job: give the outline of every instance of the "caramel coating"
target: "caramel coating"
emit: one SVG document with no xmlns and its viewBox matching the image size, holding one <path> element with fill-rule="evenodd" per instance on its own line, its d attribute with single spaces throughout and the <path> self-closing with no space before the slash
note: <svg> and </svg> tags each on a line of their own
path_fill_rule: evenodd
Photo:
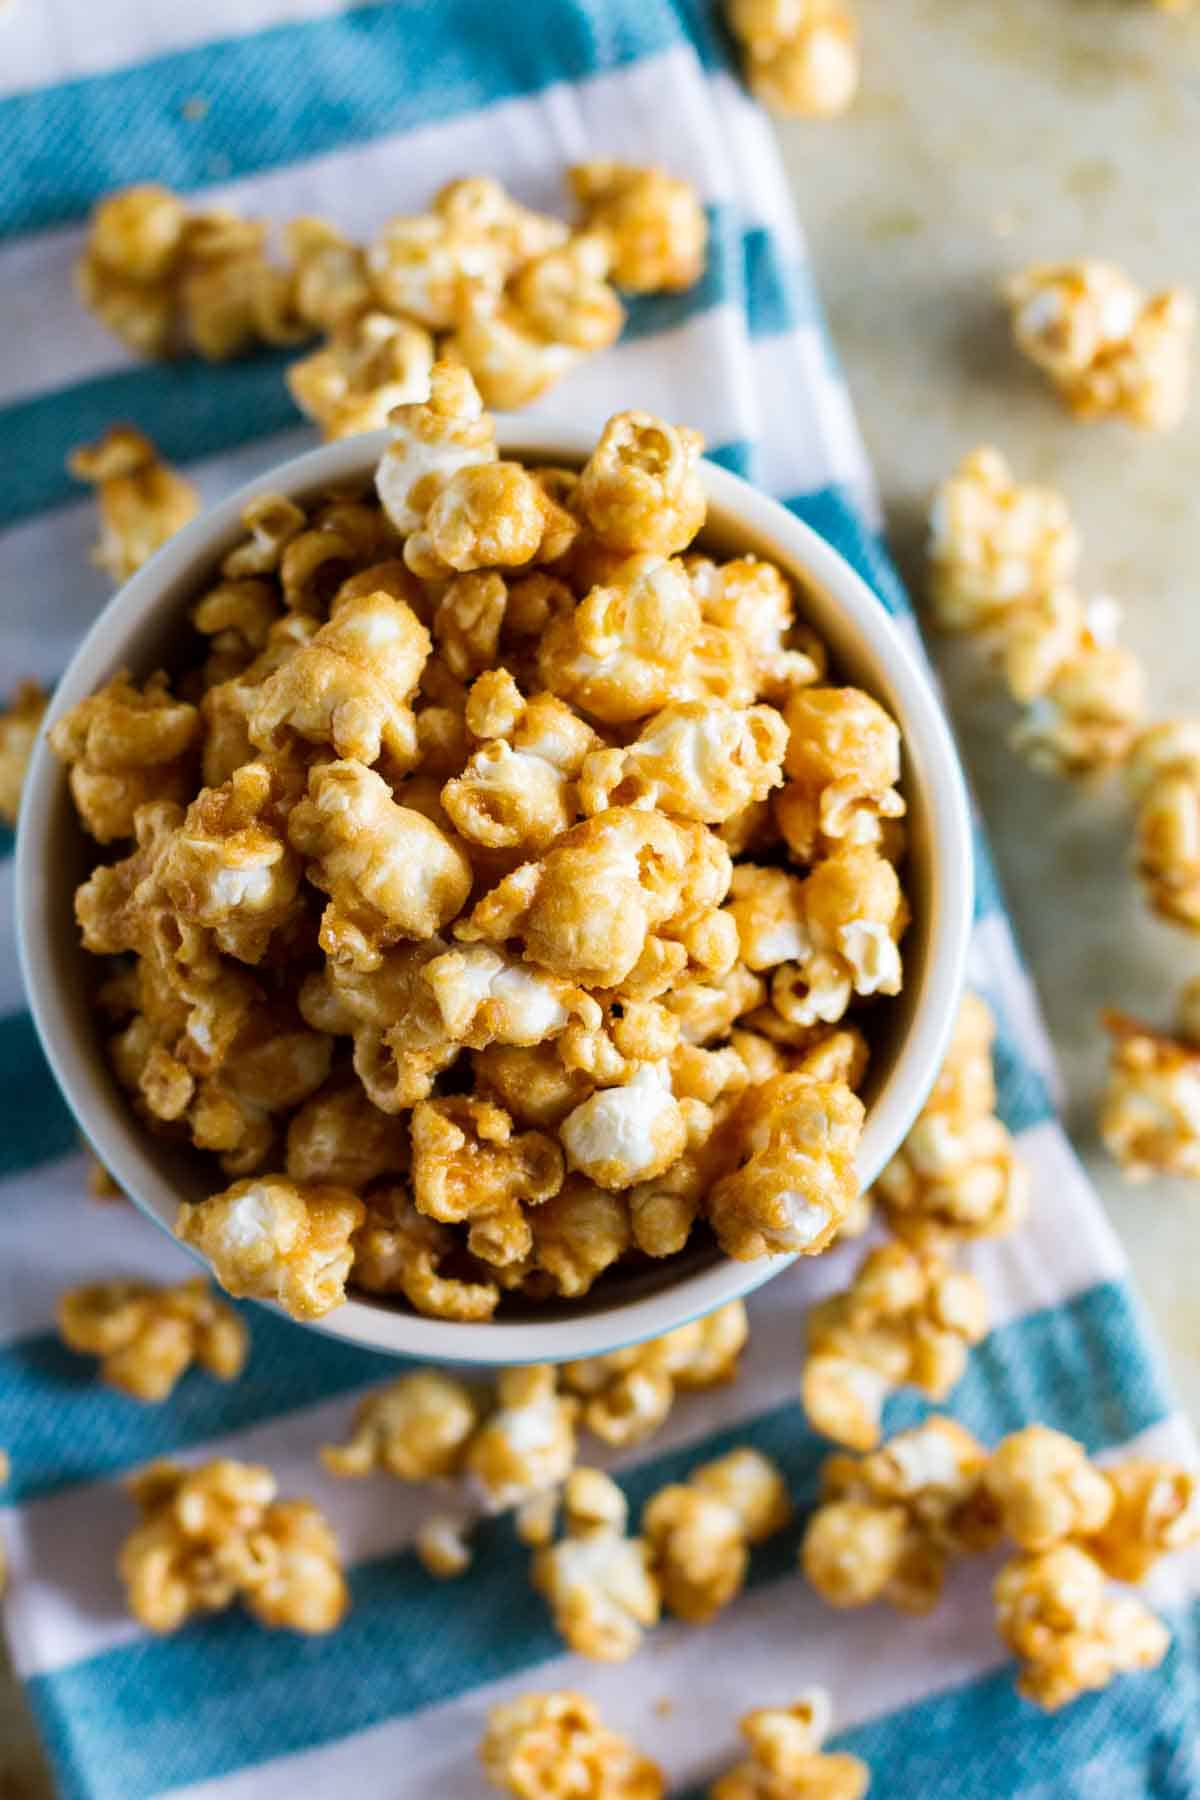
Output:
<svg viewBox="0 0 1200 1800">
<path fill-rule="evenodd" d="M 626 1739 L 602 1724 L 598 1709 L 581 1694 L 566 1690 L 543 1694 L 527 1694 L 492 1707 L 478 1753 L 489 1782 L 520 1800 L 546 1800 L 549 1795 L 570 1794 L 576 1800 L 661 1800 L 666 1787 L 661 1770 Z"/>
<path fill-rule="evenodd" d="M 220 1380 L 230 1383 L 242 1373 L 248 1350 L 248 1334 L 240 1315 L 215 1300 L 201 1276 L 169 1289 L 147 1283 L 114 1281 L 69 1290 L 61 1296 L 58 1306 L 59 1335 L 70 1349 L 100 1358 L 100 1379 L 146 1403 L 165 1400 L 193 1362 Z"/>
</svg>

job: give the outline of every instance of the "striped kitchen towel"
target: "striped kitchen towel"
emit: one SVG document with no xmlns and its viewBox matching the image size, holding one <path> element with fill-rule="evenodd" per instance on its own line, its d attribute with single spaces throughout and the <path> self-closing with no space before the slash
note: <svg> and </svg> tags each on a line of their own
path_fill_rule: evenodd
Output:
<svg viewBox="0 0 1200 1800">
<path fill-rule="evenodd" d="M 577 1685 L 668 1768 L 673 1793 L 692 1793 L 733 1754 L 737 1714 L 820 1681 L 834 1690 L 841 1740 L 875 1765 L 877 1794 L 935 1800 L 1200 1795 L 1200 1557 L 1169 1564 L 1156 1595 L 1176 1633 L 1168 1663 L 1047 1719 L 1019 1699 L 990 1625 L 987 1560 L 956 1570 L 943 1606 L 926 1619 L 828 1612 L 795 1573 L 795 1531 L 758 1553 L 747 1591 L 712 1628 L 664 1624 L 630 1666 L 589 1665 L 562 1653 L 506 1521 L 488 1526 L 466 1581 L 436 1584 L 410 1551 L 418 1500 L 388 1479 L 337 1485 L 315 1461 L 315 1446 L 340 1434 L 355 1398 L 395 1366 L 248 1307 L 253 1350 L 246 1376 L 228 1391 L 193 1373 L 167 1405 L 146 1408 L 103 1388 L 52 1333 L 55 1296 L 67 1284 L 109 1276 L 180 1277 L 187 1259 L 130 1208 L 89 1202 L 72 1124 L 39 1057 L 13 955 L 11 841 L 0 874 L 0 1434 L 13 1466 L 0 1517 L 12 1567 L 6 1629 L 67 1800 L 267 1800 L 481 1796 L 473 1753 L 489 1703 L 531 1687 Z M 700 426 L 718 458 L 778 495 L 843 551 L 898 614 L 907 602 L 880 546 L 871 483 L 766 122 L 738 87 L 707 5 L 686 0 L 378 0 L 348 8 L 333 0 L 104 0 L 18 0 L 0 31 L 0 397 L 3 686 L 27 672 L 52 681 L 106 595 L 86 560 L 94 513 L 63 473 L 66 451 L 117 418 L 137 421 L 215 497 L 308 444 L 271 353 L 222 367 L 136 365 L 72 300 L 70 273 L 92 201 L 117 185 L 152 178 L 268 216 L 318 213 L 361 235 L 459 173 L 491 171 L 539 207 L 555 206 L 564 164 L 597 153 L 667 164 L 701 189 L 713 224 L 709 271 L 692 293 L 635 302 L 624 339 L 550 395 L 543 410 L 595 425 L 628 403 Z M 953 1397 L 952 1410 L 989 1442 L 1034 1417 L 1071 1431 L 1102 1456 L 1130 1447 L 1188 1456 L 1193 1450 L 1147 1341 L 1122 1258 L 1054 1117 L 1051 1062 L 981 840 L 973 976 L 1000 1016 L 1002 1110 L 1035 1174 L 1033 1222 L 1015 1239 L 973 1251 L 998 1321 Z M 269 1635 L 233 1612 L 157 1642 L 126 1615 L 113 1563 L 131 1518 L 119 1478 L 160 1453 L 259 1459 L 329 1510 L 348 1554 L 354 1607 L 329 1639 Z M 778 1457 L 803 1510 L 825 1448 L 807 1429 L 796 1399 L 802 1303 L 846 1280 L 845 1251 L 782 1276 L 755 1296 L 746 1372 L 734 1387 L 684 1399 L 656 1440 L 614 1462 L 635 1505 L 655 1486 L 738 1441 Z M 903 1396 L 889 1407 L 889 1428 L 913 1421 L 922 1409 Z"/>
</svg>

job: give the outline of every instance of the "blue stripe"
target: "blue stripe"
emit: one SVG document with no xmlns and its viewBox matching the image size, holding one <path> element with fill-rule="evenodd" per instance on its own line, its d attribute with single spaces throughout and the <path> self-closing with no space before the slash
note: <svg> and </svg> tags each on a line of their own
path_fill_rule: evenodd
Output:
<svg viewBox="0 0 1200 1800">
<path fill-rule="evenodd" d="M 3 1098 L 4 1125 L 0 1133 L 0 1178 L 66 1154 L 78 1141 L 77 1128 L 46 1063 L 30 1014 L 24 1012 L 0 1018 L 0 1094 Z"/>
<path fill-rule="evenodd" d="M 353 1610 L 336 1635 L 310 1643 L 266 1634 L 233 1612 L 195 1626 L 170 1640 L 121 1646 L 31 1682 L 30 1696 L 56 1764 L 65 1800 L 142 1800 L 161 1789 L 217 1777 L 248 1764 L 316 1746 L 546 1661 L 563 1649 L 525 1577 L 526 1557 L 504 1520 L 484 1529 L 469 1580 L 449 1587 L 431 1581 L 408 1552 L 373 1559 L 351 1571 Z M 954 1411 L 990 1442 L 1032 1416 L 1069 1429 L 1093 1450 L 1126 1439 L 1161 1419 L 1167 1404 L 1156 1372 L 1139 1359 L 1135 1311 L 1125 1288 L 1108 1283 L 1064 1306 L 998 1330 L 976 1354 L 954 1398 Z M 798 1407 L 791 1402 L 685 1449 L 648 1460 L 622 1482 L 636 1507 L 655 1489 L 735 1444 L 753 1444 L 778 1460 L 801 1510 L 812 1503 L 821 1460 L 830 1447 L 807 1429 Z M 793 1579 L 799 1522 L 756 1554 L 751 1585 Z M 889 1430 L 911 1422 L 926 1409 L 906 1396 L 889 1409 Z"/>
<path fill-rule="evenodd" d="M 912 612 L 908 596 L 881 539 L 866 527 L 857 508 L 842 485 L 832 484 L 807 494 L 790 497 L 783 503 L 837 550 L 874 591 L 887 610 L 894 615 Z"/>
<path fill-rule="evenodd" d="M 44 392 L 0 407 L 0 440 L 21 447 L 0 490 L 0 528 L 79 497 L 82 491 L 65 471 L 69 450 L 100 435 L 115 419 L 135 420 L 174 462 L 195 461 L 304 423 L 284 384 L 283 373 L 300 351 L 263 351 L 245 359 L 214 366 L 195 361 L 145 365 L 101 375 L 54 392 Z M 745 229 L 730 208 L 712 208 L 710 256 L 702 280 L 686 293 L 632 297 L 623 338 L 629 340 L 662 334 L 722 304 L 743 309 L 752 336 L 783 330 L 803 317 L 783 308 L 805 306 L 806 271 L 782 262 L 773 238 L 760 228 Z"/>
<path fill-rule="evenodd" d="M 982 823 L 977 813 L 972 814 L 973 853 L 975 877 L 975 919 L 979 920 L 997 914 L 1006 914 L 1007 910 L 999 875 Z"/>
<path fill-rule="evenodd" d="M 334 17 L 282 25 L 251 35 L 164 55 L 148 62 L 0 100 L 0 237 L 79 220 L 101 194 L 130 183 L 154 179 L 186 192 L 327 154 L 347 145 L 405 132 L 504 101 L 622 67 L 680 44 L 691 43 L 707 65 L 722 56 L 699 0 L 606 0 L 605 5 L 562 7 L 557 0 L 526 0 L 517 31 L 509 10 L 491 0 L 394 0 Z M 198 94 L 210 101 L 203 119 L 188 122 L 183 109 Z"/>
</svg>

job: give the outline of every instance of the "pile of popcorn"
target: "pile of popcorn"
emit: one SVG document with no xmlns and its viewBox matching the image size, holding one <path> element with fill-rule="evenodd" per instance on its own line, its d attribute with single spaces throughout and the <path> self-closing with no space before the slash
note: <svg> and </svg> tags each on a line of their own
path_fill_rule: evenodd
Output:
<svg viewBox="0 0 1200 1800">
<path fill-rule="evenodd" d="M 796 595 L 780 570 L 751 556 L 718 563 L 694 547 L 706 519 L 697 434 L 634 411 L 614 416 L 580 472 L 503 461 L 478 389 L 464 366 L 438 362 L 425 399 L 397 407 L 373 494 L 261 495 L 246 509 L 246 532 L 191 610 L 198 651 L 182 675 L 118 676 L 55 722 L 50 733 L 84 829 L 107 849 L 75 898 L 84 947 L 108 962 L 97 996 L 117 1077 L 150 1128 L 211 1154 L 232 1184 L 180 1210 L 177 1228 L 233 1294 L 275 1299 L 296 1316 L 315 1319 L 344 1300 L 347 1282 L 439 1318 L 486 1320 L 504 1296 L 577 1299 L 618 1262 L 680 1254 L 702 1226 L 732 1258 L 824 1251 L 859 1204 L 855 1170 L 870 1007 L 900 991 L 907 908 L 896 865 L 904 850 L 898 726 L 867 693 L 827 684 L 824 648 L 796 614 Z"/>
<path fill-rule="evenodd" d="M 428 212 L 389 218 L 368 245 L 354 243 L 321 218 L 296 217 L 284 229 L 282 263 L 268 255 L 268 226 L 222 209 L 194 210 L 181 197 L 153 183 L 120 190 L 97 205 L 76 277 L 79 296 L 104 324 L 140 355 L 161 356 L 191 351 L 214 361 L 236 356 L 259 344 L 290 345 L 322 334 L 320 347 L 288 368 L 287 382 L 297 406 L 333 439 L 384 426 L 392 407 L 425 399 L 435 359 L 452 360 L 469 370 L 488 406 L 510 411 L 531 403 L 591 354 L 611 346 L 623 328 L 625 311 L 618 293 L 646 294 L 689 289 L 704 271 L 707 219 L 692 187 L 661 169 L 598 159 L 569 169 L 568 182 L 581 214 L 575 226 L 521 205 L 491 176 L 456 179 L 437 192 Z"/>
<path fill-rule="evenodd" d="M 1082 1445 L 1058 1431 L 1034 1424 L 1004 1439 L 991 1454 L 955 1420 L 935 1415 L 861 1458 L 838 1452 L 823 1465 L 821 1503 L 808 1521 L 800 1555 L 806 1578 L 830 1605 L 851 1609 L 882 1599 L 909 1613 L 925 1613 L 937 1603 L 948 1566 L 960 1558 L 1008 1542 L 1017 1551 L 993 1584 L 997 1631 L 1019 1662 L 1019 1692 L 1045 1709 L 1054 1710 L 1088 1691 L 1105 1687 L 1118 1674 L 1158 1666 L 1169 1648 L 1169 1631 L 1137 1595 L 1108 1583 L 1139 1583 L 1162 1556 L 1200 1540 L 1200 1487 L 1194 1474 L 1175 1463 L 1133 1458 L 1101 1469 L 1090 1462 Z"/>
</svg>

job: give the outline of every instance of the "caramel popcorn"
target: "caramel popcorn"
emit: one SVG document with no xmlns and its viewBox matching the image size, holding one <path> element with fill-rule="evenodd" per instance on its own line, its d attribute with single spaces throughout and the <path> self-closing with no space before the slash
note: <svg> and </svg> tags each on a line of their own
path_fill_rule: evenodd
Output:
<svg viewBox="0 0 1200 1800">
<path fill-rule="evenodd" d="M 573 612 L 552 618 L 538 649 L 538 673 L 549 691 L 609 725 L 622 725 L 648 717 L 675 699 L 690 698 L 689 663 L 701 626 L 699 606 L 681 564 L 646 553 L 622 559 L 611 572 L 611 584 L 592 588 Z"/>
<path fill-rule="evenodd" d="M 739 1727 L 750 1749 L 750 1756 L 718 1779 L 709 1790 L 709 1800 L 863 1800 L 870 1784 L 870 1769 L 858 1758 L 846 1753 L 826 1753 L 820 1749 L 829 1728 L 831 1708 L 828 1695 L 822 1690 L 810 1690 L 789 1707 L 763 1707 L 744 1714 Z"/>
<path fill-rule="evenodd" d="M 1013 732 L 1013 746 L 1027 754 L 1034 765 L 1053 774 L 1080 776 L 1118 766 L 1128 758 L 1139 733 L 1145 709 L 1146 671 L 1133 653 L 1110 638 L 1111 614 L 1086 609 L 1081 636 Z"/>
<path fill-rule="evenodd" d="M 738 711 L 715 702 L 693 701 L 667 708 L 650 719 L 628 748 L 595 751 L 584 761 L 579 793 L 585 813 L 595 814 L 612 805 L 633 805 L 711 824 L 720 824 L 744 807 L 761 800 L 782 781 L 781 764 L 788 731 L 778 711 L 764 705 Z"/>
<path fill-rule="evenodd" d="M 1172 1462 L 1133 1458 L 1102 1470 L 1112 1497 L 1112 1507 L 1105 1522 L 1087 1536 L 1086 1549 L 1110 1578 L 1130 1583 L 1140 1582 L 1161 1557 L 1200 1540 L 1200 1484 L 1194 1471 Z"/>
<path fill-rule="evenodd" d="M 321 1447 L 322 1462 L 337 1476 L 358 1478 L 382 1469 L 405 1483 L 449 1477 L 459 1471 L 464 1451 L 479 1422 L 478 1408 L 469 1388 L 452 1376 L 434 1369 L 422 1369 L 367 1395 L 355 1409 L 351 1435 L 344 1445 Z"/>
<path fill-rule="evenodd" d="M 140 688 L 123 671 L 95 694 L 82 701 L 55 722 L 49 733 L 51 747 L 70 770 L 70 790 L 84 827 L 103 845 L 133 835 L 135 811 L 149 801 L 185 800 L 189 781 L 188 754 L 199 736 L 200 718 L 195 707 L 171 696 L 165 674 L 157 673 Z"/>
<path fill-rule="evenodd" d="M 795 597 L 790 583 L 774 564 L 750 555 L 719 565 L 706 557 L 690 553 L 684 558 L 690 580 L 700 600 L 704 622 L 741 640 L 749 651 L 753 676 L 763 697 L 779 705 L 794 691 L 819 680 L 826 669 L 825 647 L 813 631 L 795 620 Z"/>
<path fill-rule="evenodd" d="M 688 428 L 670 426 L 645 413 L 626 412 L 611 418 L 581 473 L 575 495 L 578 509 L 604 546 L 628 553 L 650 553 L 668 558 L 688 546 L 706 517 L 706 502 L 697 466 L 704 440 Z"/>
<path fill-rule="evenodd" d="M 603 1725 L 597 1708 L 581 1694 L 565 1690 L 544 1694 L 529 1694 L 491 1708 L 479 1755 L 489 1782 L 522 1800 L 621 1800 L 661 1800 L 666 1788 L 661 1770 L 624 1738 Z"/>
<path fill-rule="evenodd" d="M 1046 374 L 1072 413 L 1086 419 L 1113 413 L 1149 430 L 1172 430 L 1184 416 L 1188 400 L 1190 346 L 1195 324 L 1195 301 L 1187 290 L 1174 286 L 1148 297 L 1118 267 L 1098 260 L 1086 259 L 1074 263 L 1034 265 L 1014 276 L 1004 286 L 1016 345 Z"/>
<path fill-rule="evenodd" d="M 455 473 L 495 461 L 498 455 L 493 420 L 484 412 L 482 399 L 467 369 L 441 361 L 432 366 L 429 399 L 397 407 L 391 421 L 393 437 L 376 471 L 376 487 L 385 515 L 398 532 L 414 533 L 422 526 L 432 502 Z"/>
<path fill-rule="evenodd" d="M 603 1272 L 621 1260 L 632 1247 L 633 1238 L 629 1203 L 623 1195 L 610 1193 L 578 1175 L 568 1175 L 558 1193 L 540 1204 L 526 1217 L 533 1237 L 529 1269 L 523 1273 L 521 1288 L 528 1294 L 549 1293 L 572 1299 L 587 1294 Z"/>
<path fill-rule="evenodd" d="M 532 318 L 516 301 L 498 296 L 488 285 L 469 287 L 459 300 L 455 331 L 443 341 L 444 355 L 460 362 L 471 372 L 486 405 L 506 412 L 527 407 L 569 373 L 584 353 L 579 349 L 545 335 Z"/>
<path fill-rule="evenodd" d="M 227 1191 L 199 1204 L 182 1203 L 176 1223 L 177 1235 L 207 1258 L 222 1286 L 234 1296 L 275 1299 L 297 1318 L 318 1319 L 342 1301 L 353 1255 L 351 1236 L 364 1219 L 365 1207 L 349 1190 L 330 1186 L 300 1185 L 281 1176 L 236 1181 Z"/>
<path fill-rule="evenodd" d="M 421 1523 L 413 1540 L 414 1551 L 426 1572 L 438 1580 L 456 1579 L 467 1572 L 471 1565 L 472 1551 L 467 1534 L 468 1522 L 453 1513 L 433 1513 Z"/>
<path fill-rule="evenodd" d="M 1200 730 L 1192 720 L 1172 720 L 1148 728 L 1137 738 L 1125 769 L 1127 785 L 1136 807 L 1136 859 L 1147 901 L 1154 913 L 1194 931 L 1200 927 Z"/>
<path fill-rule="evenodd" d="M 657 1623 L 661 1606 L 658 1584 L 650 1566 L 650 1548 L 646 1540 L 626 1537 L 628 1505 L 618 1485 L 598 1470 L 578 1467 L 567 1476 L 563 1494 L 565 1536 L 536 1553 L 533 1564 L 533 1583 L 547 1598 L 558 1630 L 573 1650 L 594 1660 L 625 1661 L 639 1649 L 645 1629 Z"/>
<path fill-rule="evenodd" d="M 1132 1594 L 1113 1595 L 1107 1590 L 1103 1570 L 1083 1549 L 1064 1542 L 1042 1552 L 1018 1556 L 1001 1571 L 994 1586 L 997 1627 L 1001 1639 L 1020 1659 L 1019 1692 L 1046 1710 L 1056 1710 L 1085 1692 L 1107 1687 L 1116 1675 L 1158 1667 L 1169 1648 L 1169 1634 L 1161 1621 Z"/>
<path fill-rule="evenodd" d="M 425 1316 L 469 1323 L 490 1319 L 499 1303 L 500 1289 L 491 1270 L 457 1254 L 459 1246 L 452 1230 L 420 1213 L 403 1187 L 372 1192 L 364 1221 L 353 1239 L 352 1285 L 370 1294 L 403 1296 L 416 1311 Z M 454 1274 L 453 1267 L 466 1261 L 467 1274 Z"/>
<path fill-rule="evenodd" d="M 473 1436 L 465 1452 L 464 1468 L 471 1488 L 488 1513 L 519 1507 L 557 1487 L 570 1475 L 575 1458 L 577 1402 L 558 1393 L 556 1371 L 547 1364 L 501 1370 L 496 1387 L 497 1408 Z"/>
<path fill-rule="evenodd" d="M 38 731 L 49 700 L 37 682 L 26 679 L 16 685 L 7 708 L 0 711 L 0 819 L 11 826 L 16 823 L 23 783 Z"/>
<path fill-rule="evenodd" d="M 573 166 L 569 172 L 570 187 L 584 209 L 587 232 L 604 238 L 612 256 L 611 274 L 618 287 L 634 293 L 682 290 L 693 286 L 703 270 L 708 234 L 707 221 L 696 194 L 689 184 L 656 167 L 640 167 L 613 161 L 598 160 Z"/>
<path fill-rule="evenodd" d="M 979 1282 L 966 1271 L 954 1269 L 933 1252 L 919 1252 L 899 1241 L 869 1251 L 847 1289 L 826 1298 L 811 1309 L 807 1321 L 807 1350 L 802 1379 L 802 1401 L 810 1420 L 820 1432 L 855 1449 L 868 1450 L 879 1442 L 883 1401 L 894 1387 L 910 1383 L 934 1399 L 945 1399 L 964 1372 L 969 1348 L 982 1340 L 988 1329 L 987 1301 Z"/>
<path fill-rule="evenodd" d="M 196 515 L 201 505 L 195 487 L 162 460 L 152 442 L 133 426 L 115 425 L 94 444 L 74 449 L 67 460 L 70 474 L 97 487 L 102 532 L 91 559 L 107 571 L 118 587 L 137 571 L 165 541 Z"/>
<path fill-rule="evenodd" d="M 285 1161 L 288 1178 L 299 1184 L 333 1185 L 359 1192 L 383 1176 L 406 1172 L 409 1165 L 409 1135 L 407 1123 L 376 1107 L 358 1082 L 336 1077 L 326 1083 L 294 1113 L 288 1124 Z"/>
<path fill-rule="evenodd" d="M 271 770 L 264 762 L 246 762 L 219 788 L 202 790 L 163 849 L 155 874 L 180 921 L 210 930 L 218 950 L 244 963 L 258 963 L 264 958 L 273 935 L 296 919 L 301 869 L 273 817 L 275 797 Z"/>
<path fill-rule="evenodd" d="M 851 1609 L 883 1598 L 904 1612 L 925 1613 L 938 1602 L 948 1564 L 960 1554 L 989 1548 L 996 1541 L 996 1525 L 978 1497 L 989 1457 L 983 1446 L 955 1420 L 936 1414 L 861 1458 L 838 1453 L 827 1459 L 822 1471 L 821 1502 L 809 1520 L 801 1549 L 801 1565 L 810 1584 L 832 1606 Z"/>
<path fill-rule="evenodd" d="M 501 1266 L 519 1261 L 532 1248 L 531 1228 L 524 1210 L 556 1195 L 563 1183 L 563 1153 L 549 1136 L 537 1132 L 513 1133 L 511 1116 L 490 1101 L 462 1096 L 418 1102 L 412 1118 L 412 1186 L 417 1210 L 442 1223 L 468 1223 L 467 1248 L 486 1261 Z"/>
<path fill-rule="evenodd" d="M 1129 1016 L 1110 1010 L 1101 1015 L 1111 1039 L 1109 1077 L 1099 1120 L 1102 1141 L 1130 1181 L 1144 1181 L 1160 1173 L 1192 1177 L 1200 1174 L 1200 1036 L 1194 1035 L 1186 1002 L 1195 984 L 1190 982 L 1182 998 L 1177 1035 L 1159 1033 Z"/>
<path fill-rule="evenodd" d="M 642 1527 L 665 1606 L 678 1616 L 696 1625 L 710 1622 L 739 1592 L 746 1577 L 749 1547 L 766 1539 L 791 1521 L 791 1505 L 783 1477 L 768 1458 L 745 1447 L 693 1471 L 686 1483 L 669 1485 L 652 1496 L 643 1512 Z"/>
<path fill-rule="evenodd" d="M 1103 1473 L 1091 1466 L 1083 1446 L 1064 1434 L 1035 1424 L 1006 1438 L 993 1452 L 984 1477 L 984 1485 L 1006 1535 L 1023 1550 L 1042 1551 L 1069 1538 L 1087 1537 L 1105 1527 L 1114 1506 L 1113 1493 Z"/>
<path fill-rule="evenodd" d="M 853 688 L 803 687 L 789 695 L 783 712 L 789 732 L 783 766 L 788 781 L 774 801 L 775 817 L 792 857 L 806 864 L 837 849 L 840 844 L 881 845 L 885 822 L 902 818 L 906 805 L 896 789 L 900 774 L 900 734 L 895 722 L 872 697 Z"/>
<path fill-rule="evenodd" d="M 153 1462 L 126 1484 L 142 1518 L 122 1547 L 118 1565 L 133 1616 L 150 1632 L 172 1633 L 194 1615 L 219 1611 L 239 1600 L 264 1627 L 319 1634 L 335 1629 L 350 1602 L 334 1535 L 322 1514 L 309 1502 L 277 1499 L 276 1478 L 264 1467 L 220 1459 L 190 1470 L 167 1461 Z"/>
<path fill-rule="evenodd" d="M 110 1385 L 146 1402 L 164 1401 L 193 1362 L 224 1382 L 234 1381 L 242 1371 L 248 1351 L 248 1333 L 239 1315 L 213 1298 L 203 1277 L 198 1277 L 168 1289 L 142 1282 L 114 1281 L 70 1290 L 59 1299 L 58 1320 L 60 1335 L 70 1349 L 100 1358 L 100 1377 Z"/>
<path fill-rule="evenodd" d="M 561 1372 L 563 1383 L 583 1400 L 582 1422 L 586 1429 L 610 1445 L 624 1447 L 643 1442 L 665 1422 L 678 1392 L 705 1389 L 736 1379 L 738 1359 L 748 1337 L 748 1322 L 743 1302 L 734 1301 L 713 1313 L 645 1343 L 565 1365 Z"/>
<path fill-rule="evenodd" d="M 300 216 L 288 222 L 284 229 L 285 254 L 291 277 L 293 302 L 298 316 L 314 329 L 333 333 L 370 307 L 372 295 L 366 269 L 366 253 L 327 222 L 314 216 Z"/>
<path fill-rule="evenodd" d="M 781 1075 L 748 1091 L 733 1122 L 734 1142 L 744 1160 L 718 1182 L 706 1200 L 707 1215 L 725 1253 L 739 1260 L 774 1254 L 816 1255 L 832 1241 L 857 1192 L 854 1157 L 865 1113 L 860 1100 L 843 1084 L 814 1081 L 804 1076 Z"/>
<path fill-rule="evenodd" d="M 834 117 L 846 111 L 856 95 L 859 79 L 859 32 L 857 22 L 842 0 L 802 0 L 796 5 L 784 0 L 727 0 L 726 12 L 730 28 L 744 50 L 744 73 L 753 90 L 766 104 L 785 116 Z"/>
<path fill-rule="evenodd" d="M 522 465 L 507 461 L 488 461 L 461 468 L 449 475 L 428 507 L 423 526 L 409 536 L 405 546 L 405 561 L 421 579 L 434 580 L 483 568 L 515 568 L 531 563 L 540 553 L 548 526 L 554 522 L 543 490 Z"/>
<path fill-rule="evenodd" d="M 324 346 L 289 367 L 286 378 L 290 392 L 300 410 L 318 424 L 327 440 L 385 427 L 393 407 L 425 400 L 434 359 L 434 340 L 423 327 L 380 311 L 355 315 L 335 328 Z"/>
<path fill-rule="evenodd" d="M 969 453 L 935 494 L 930 513 L 930 598 L 936 623 L 946 630 L 976 631 L 1007 622 L 1010 617 L 1072 579 L 1078 565 L 1080 543 L 1065 500 L 1055 489 L 1017 483 L 1005 458 L 995 449 L 984 445 Z"/>
<path fill-rule="evenodd" d="M 664 1172 L 684 1152 L 687 1130 L 683 1111 L 671 1091 L 670 1074 L 661 1064 L 641 1063 L 625 1085 L 599 1090 L 565 1117 L 560 1127 L 560 1138 L 570 1167 L 578 1170 L 604 1188 L 625 1189 Z"/>
</svg>

